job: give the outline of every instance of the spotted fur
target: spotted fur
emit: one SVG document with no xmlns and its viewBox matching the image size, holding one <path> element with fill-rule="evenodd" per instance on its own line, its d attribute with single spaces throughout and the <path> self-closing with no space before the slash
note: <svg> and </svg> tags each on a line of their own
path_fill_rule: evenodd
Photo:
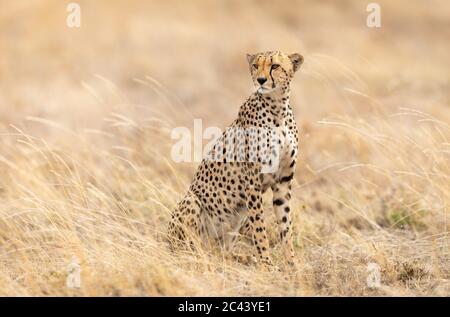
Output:
<svg viewBox="0 0 450 317">
<path fill-rule="evenodd" d="M 280 52 L 265 52 L 247 56 L 254 85 L 256 89 L 239 109 L 238 117 L 216 142 L 206 158 L 202 161 L 184 198 L 178 205 L 173 213 L 168 229 L 169 236 L 174 244 L 190 242 L 195 235 L 204 240 L 220 241 L 231 253 L 238 233 L 246 233 L 251 237 L 259 261 L 270 265 L 269 244 L 266 232 L 265 213 L 262 208 L 262 194 L 270 187 L 273 193 L 273 206 L 279 228 L 279 236 L 288 261 L 292 263 L 294 255 L 291 235 L 292 229 L 290 200 L 291 196 L 291 185 L 294 175 L 298 148 L 298 132 L 290 103 L 290 87 L 291 79 L 304 60 L 300 54 L 287 55 Z"/>
</svg>

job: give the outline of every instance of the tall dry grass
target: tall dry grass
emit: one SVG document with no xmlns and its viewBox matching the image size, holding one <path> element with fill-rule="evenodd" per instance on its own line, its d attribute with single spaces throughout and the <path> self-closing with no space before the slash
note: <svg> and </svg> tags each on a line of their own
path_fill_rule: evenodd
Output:
<svg viewBox="0 0 450 317">
<path fill-rule="evenodd" d="M 0 2 L 0 295 L 413 295 L 450 295 L 450 167 L 449 58 L 447 1 L 379 1 L 382 9 L 382 29 L 367 29 L 365 3 L 358 1 L 286 1 L 282 4 L 271 1 L 188 2 L 184 1 L 81 1 L 82 28 L 67 29 L 64 1 Z M 204 126 L 226 127 L 251 89 L 244 53 L 270 49 L 303 53 L 306 63 L 295 79 L 292 94 L 294 110 L 301 129 L 301 158 L 294 184 L 293 200 L 294 232 L 297 266 L 293 271 L 265 272 L 224 259 L 219 250 L 170 253 L 163 238 L 171 210 L 184 194 L 197 164 L 175 164 L 170 157 L 170 131 L 177 126 L 193 127 L 193 118 L 201 118 Z M 75 258 L 81 265 L 81 289 L 66 288 L 67 267 Z M 368 264 L 375 263 L 381 268 L 381 286 L 372 290 L 366 283 Z M 269 228 L 275 262 L 283 268 L 284 260 L 279 254 L 274 226 Z M 269 194 L 265 199 L 265 209 L 273 224 Z"/>
</svg>

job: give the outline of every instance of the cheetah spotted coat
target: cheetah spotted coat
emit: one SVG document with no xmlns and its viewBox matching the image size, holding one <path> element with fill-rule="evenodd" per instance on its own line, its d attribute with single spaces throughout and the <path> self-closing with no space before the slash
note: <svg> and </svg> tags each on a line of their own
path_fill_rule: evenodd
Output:
<svg viewBox="0 0 450 317">
<path fill-rule="evenodd" d="M 262 194 L 271 188 L 273 195 L 273 205 L 279 229 L 279 236 L 288 262 L 292 263 L 294 255 L 291 234 L 292 230 L 290 201 L 291 197 L 291 185 L 295 170 L 298 148 L 298 132 L 290 102 L 290 84 L 294 73 L 299 67 L 303 60 L 302 56 L 298 54 L 286 55 L 280 52 L 266 52 L 248 56 L 252 77 L 257 90 L 251 94 L 241 107 L 237 118 L 224 132 L 212 148 L 207 157 L 203 159 L 185 196 L 178 205 L 172 215 L 168 230 L 169 237 L 174 244 L 190 242 L 197 236 L 202 240 L 219 241 L 233 255 L 233 247 L 239 234 L 246 234 L 251 238 L 258 261 L 270 265 L 269 243 L 266 232 L 265 212 L 262 208 Z"/>
</svg>

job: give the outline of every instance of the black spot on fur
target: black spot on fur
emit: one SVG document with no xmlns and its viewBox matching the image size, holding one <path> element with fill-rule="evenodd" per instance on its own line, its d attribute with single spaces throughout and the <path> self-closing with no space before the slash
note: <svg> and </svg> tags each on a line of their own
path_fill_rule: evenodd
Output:
<svg viewBox="0 0 450 317">
<path fill-rule="evenodd" d="M 284 204 L 284 201 L 281 199 L 277 199 L 273 201 L 273 204 L 277 206 L 280 206 Z"/>
<path fill-rule="evenodd" d="M 281 178 L 280 183 L 288 182 L 292 180 L 293 176 L 294 176 L 293 173 L 288 176 L 285 176 Z"/>
</svg>

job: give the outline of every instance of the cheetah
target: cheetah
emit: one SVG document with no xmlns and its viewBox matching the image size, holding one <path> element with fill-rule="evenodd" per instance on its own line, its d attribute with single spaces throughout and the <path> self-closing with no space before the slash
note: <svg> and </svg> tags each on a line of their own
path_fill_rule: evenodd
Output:
<svg viewBox="0 0 450 317">
<path fill-rule="evenodd" d="M 233 252 L 233 247 L 239 235 L 247 235 L 253 243 L 255 256 L 250 257 L 255 261 L 269 266 L 273 266 L 269 250 L 269 241 L 266 233 L 265 214 L 262 208 L 262 196 L 270 187 L 273 193 L 273 205 L 282 249 L 288 263 L 293 264 L 294 257 L 290 201 L 291 197 L 291 184 L 294 177 L 298 148 L 298 131 L 290 103 L 290 86 L 293 76 L 303 62 L 303 56 L 297 53 L 288 55 L 278 51 L 270 51 L 254 54 L 247 54 L 252 80 L 255 90 L 242 105 L 239 110 L 237 119 L 225 130 L 202 161 L 184 198 L 180 201 L 172 215 L 168 228 L 168 236 L 173 245 L 188 243 L 192 245 L 194 237 L 199 237 L 201 241 L 205 240 L 219 242 L 237 259 L 243 258 Z"/>
</svg>

